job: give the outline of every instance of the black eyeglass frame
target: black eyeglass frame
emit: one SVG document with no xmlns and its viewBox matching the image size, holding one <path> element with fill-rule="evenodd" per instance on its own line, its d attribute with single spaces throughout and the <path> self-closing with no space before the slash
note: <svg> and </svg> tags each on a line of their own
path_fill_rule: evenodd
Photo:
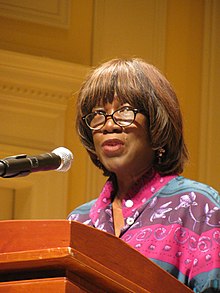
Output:
<svg viewBox="0 0 220 293">
<path fill-rule="evenodd" d="M 101 110 L 98 110 L 85 115 L 82 118 L 86 125 L 90 130 L 98 130 L 102 129 L 105 125 L 107 121 L 108 116 L 109 117 L 113 120 L 115 124 L 121 127 L 127 127 L 129 126 L 135 121 L 137 113 L 140 113 L 141 111 L 139 109 L 128 106 L 127 106 L 120 108 L 116 110 L 111 114 L 108 114 Z M 132 121 L 127 125 L 121 125 L 114 117 L 115 113 L 119 112 L 120 111 L 125 109 L 133 111 L 134 115 L 134 117 Z M 105 120 L 102 126 L 100 127 L 91 127 L 89 124 L 87 118 L 88 120 L 89 115 L 93 115 L 91 114 L 100 114 L 104 116 L 105 118 Z"/>
</svg>

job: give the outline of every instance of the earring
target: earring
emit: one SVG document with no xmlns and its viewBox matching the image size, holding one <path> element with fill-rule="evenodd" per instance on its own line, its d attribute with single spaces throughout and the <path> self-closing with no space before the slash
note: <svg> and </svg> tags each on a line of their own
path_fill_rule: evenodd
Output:
<svg viewBox="0 0 220 293">
<path fill-rule="evenodd" d="M 165 149 L 164 148 L 160 148 L 158 151 L 158 164 L 161 164 L 162 162 L 162 158 L 165 152 Z"/>
<path fill-rule="evenodd" d="M 102 163 L 100 161 L 98 157 L 96 157 L 96 160 L 97 166 L 99 169 L 103 169 Z"/>
</svg>

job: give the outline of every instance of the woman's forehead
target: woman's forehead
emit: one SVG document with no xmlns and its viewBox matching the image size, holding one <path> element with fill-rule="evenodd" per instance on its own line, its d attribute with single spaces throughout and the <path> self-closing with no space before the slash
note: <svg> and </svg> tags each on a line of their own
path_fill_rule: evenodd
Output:
<svg viewBox="0 0 220 293">
<path fill-rule="evenodd" d="M 131 104 L 126 101 L 121 101 L 116 98 L 114 99 L 112 100 L 114 101 L 103 103 L 99 104 L 101 103 L 96 104 L 93 108 L 107 108 L 111 107 L 116 109 L 124 106 L 131 106 Z"/>
<path fill-rule="evenodd" d="M 96 99 L 96 101 L 93 106 L 93 108 L 96 107 L 105 107 L 109 105 L 113 105 L 119 107 L 125 105 L 132 105 L 133 103 L 127 98 L 119 98 L 116 96 L 113 98 L 109 98 L 111 99 L 106 98 Z"/>
</svg>

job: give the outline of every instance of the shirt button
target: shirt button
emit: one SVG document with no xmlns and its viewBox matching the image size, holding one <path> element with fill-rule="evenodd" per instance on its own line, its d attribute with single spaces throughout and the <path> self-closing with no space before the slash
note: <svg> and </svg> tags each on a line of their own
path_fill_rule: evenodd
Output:
<svg viewBox="0 0 220 293">
<path fill-rule="evenodd" d="M 128 225 L 132 225 L 134 223 L 134 219 L 130 217 L 128 217 L 126 221 L 126 222 Z"/>
<path fill-rule="evenodd" d="M 133 206 L 134 204 L 132 200 L 128 200 L 125 202 L 125 206 L 128 207 L 128 208 Z"/>
</svg>

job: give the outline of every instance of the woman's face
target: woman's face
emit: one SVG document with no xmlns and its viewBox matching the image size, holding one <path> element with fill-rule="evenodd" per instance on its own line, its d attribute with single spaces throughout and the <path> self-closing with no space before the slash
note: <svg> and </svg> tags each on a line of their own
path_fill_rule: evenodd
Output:
<svg viewBox="0 0 220 293">
<path fill-rule="evenodd" d="M 137 113 L 135 120 L 131 125 L 124 128 L 114 123 L 114 122 L 109 116 L 105 125 L 99 130 L 93 130 L 93 137 L 96 154 L 98 158 L 108 171 L 115 173 L 117 177 L 129 175 L 137 177 L 142 174 L 151 167 L 153 159 L 153 152 L 150 145 L 147 130 L 147 123 L 146 118 L 142 113 Z M 104 110 L 108 114 L 112 114 L 116 110 L 124 106 L 129 106 L 129 104 L 120 105 L 116 97 L 112 103 L 105 104 L 104 107 L 96 107 L 92 110 Z"/>
</svg>

